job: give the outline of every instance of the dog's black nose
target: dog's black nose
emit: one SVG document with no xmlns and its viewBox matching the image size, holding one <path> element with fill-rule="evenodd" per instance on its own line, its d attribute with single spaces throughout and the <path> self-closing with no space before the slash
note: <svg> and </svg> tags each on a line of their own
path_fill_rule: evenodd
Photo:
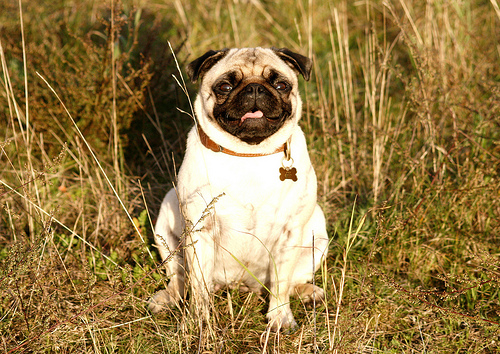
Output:
<svg viewBox="0 0 500 354">
<path fill-rule="evenodd" d="M 256 83 L 251 83 L 246 86 L 245 89 L 244 88 L 246 94 L 257 97 L 266 93 L 268 91 L 267 90 L 263 85 Z"/>
</svg>

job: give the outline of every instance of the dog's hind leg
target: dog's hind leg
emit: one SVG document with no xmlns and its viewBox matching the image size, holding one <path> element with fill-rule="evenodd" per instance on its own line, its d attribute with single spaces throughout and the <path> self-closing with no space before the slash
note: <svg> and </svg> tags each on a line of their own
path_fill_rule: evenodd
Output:
<svg viewBox="0 0 500 354">
<path fill-rule="evenodd" d="M 184 226 L 184 220 L 180 211 L 178 199 L 175 190 L 171 189 L 164 198 L 155 228 L 155 242 L 166 270 L 169 281 L 167 288 L 159 291 L 149 299 L 149 309 L 154 313 L 161 311 L 165 306 L 177 304 L 184 296 L 184 278 L 185 270 L 183 252 L 184 252 L 181 237 Z"/>
</svg>

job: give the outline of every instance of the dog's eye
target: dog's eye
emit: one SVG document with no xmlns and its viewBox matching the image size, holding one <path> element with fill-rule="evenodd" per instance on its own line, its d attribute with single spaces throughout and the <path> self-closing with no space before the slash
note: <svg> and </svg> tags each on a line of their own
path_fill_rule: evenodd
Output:
<svg viewBox="0 0 500 354">
<path fill-rule="evenodd" d="M 289 87 L 288 86 L 286 83 L 282 82 L 278 82 L 274 84 L 275 89 L 280 90 L 285 90 Z"/>
<path fill-rule="evenodd" d="M 233 87 L 229 84 L 227 83 L 223 83 L 219 86 L 219 90 L 223 92 L 226 92 L 227 93 L 231 91 Z"/>
</svg>

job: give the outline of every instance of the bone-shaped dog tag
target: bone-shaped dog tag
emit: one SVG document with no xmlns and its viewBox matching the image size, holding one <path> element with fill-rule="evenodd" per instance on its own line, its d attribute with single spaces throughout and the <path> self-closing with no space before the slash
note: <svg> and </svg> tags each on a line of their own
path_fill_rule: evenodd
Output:
<svg viewBox="0 0 500 354">
<path fill-rule="evenodd" d="M 279 171 L 280 173 L 280 180 L 283 181 L 286 179 L 290 179 L 295 182 L 297 181 L 297 171 L 295 167 L 280 167 Z"/>
</svg>

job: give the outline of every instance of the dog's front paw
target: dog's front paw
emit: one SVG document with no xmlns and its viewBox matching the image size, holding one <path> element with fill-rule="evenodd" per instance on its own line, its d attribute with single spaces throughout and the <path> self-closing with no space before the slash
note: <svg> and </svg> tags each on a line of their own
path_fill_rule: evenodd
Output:
<svg viewBox="0 0 500 354">
<path fill-rule="evenodd" d="M 296 327 L 298 326 L 295 320 L 291 310 L 288 306 L 283 306 L 276 308 L 272 310 L 267 314 L 268 324 L 273 331 L 280 331 L 280 330 L 288 332 L 293 332 Z"/>
<path fill-rule="evenodd" d="M 170 306 L 175 305 L 179 300 L 178 296 L 173 295 L 170 289 L 167 288 L 159 291 L 150 298 L 148 300 L 148 307 L 150 311 L 154 314 L 158 313 Z"/>
<path fill-rule="evenodd" d="M 317 307 L 324 299 L 325 295 L 323 289 L 315 285 L 308 283 L 304 284 L 300 284 L 295 286 L 295 292 L 300 298 L 304 303 L 312 303 L 314 302 Z"/>
</svg>

